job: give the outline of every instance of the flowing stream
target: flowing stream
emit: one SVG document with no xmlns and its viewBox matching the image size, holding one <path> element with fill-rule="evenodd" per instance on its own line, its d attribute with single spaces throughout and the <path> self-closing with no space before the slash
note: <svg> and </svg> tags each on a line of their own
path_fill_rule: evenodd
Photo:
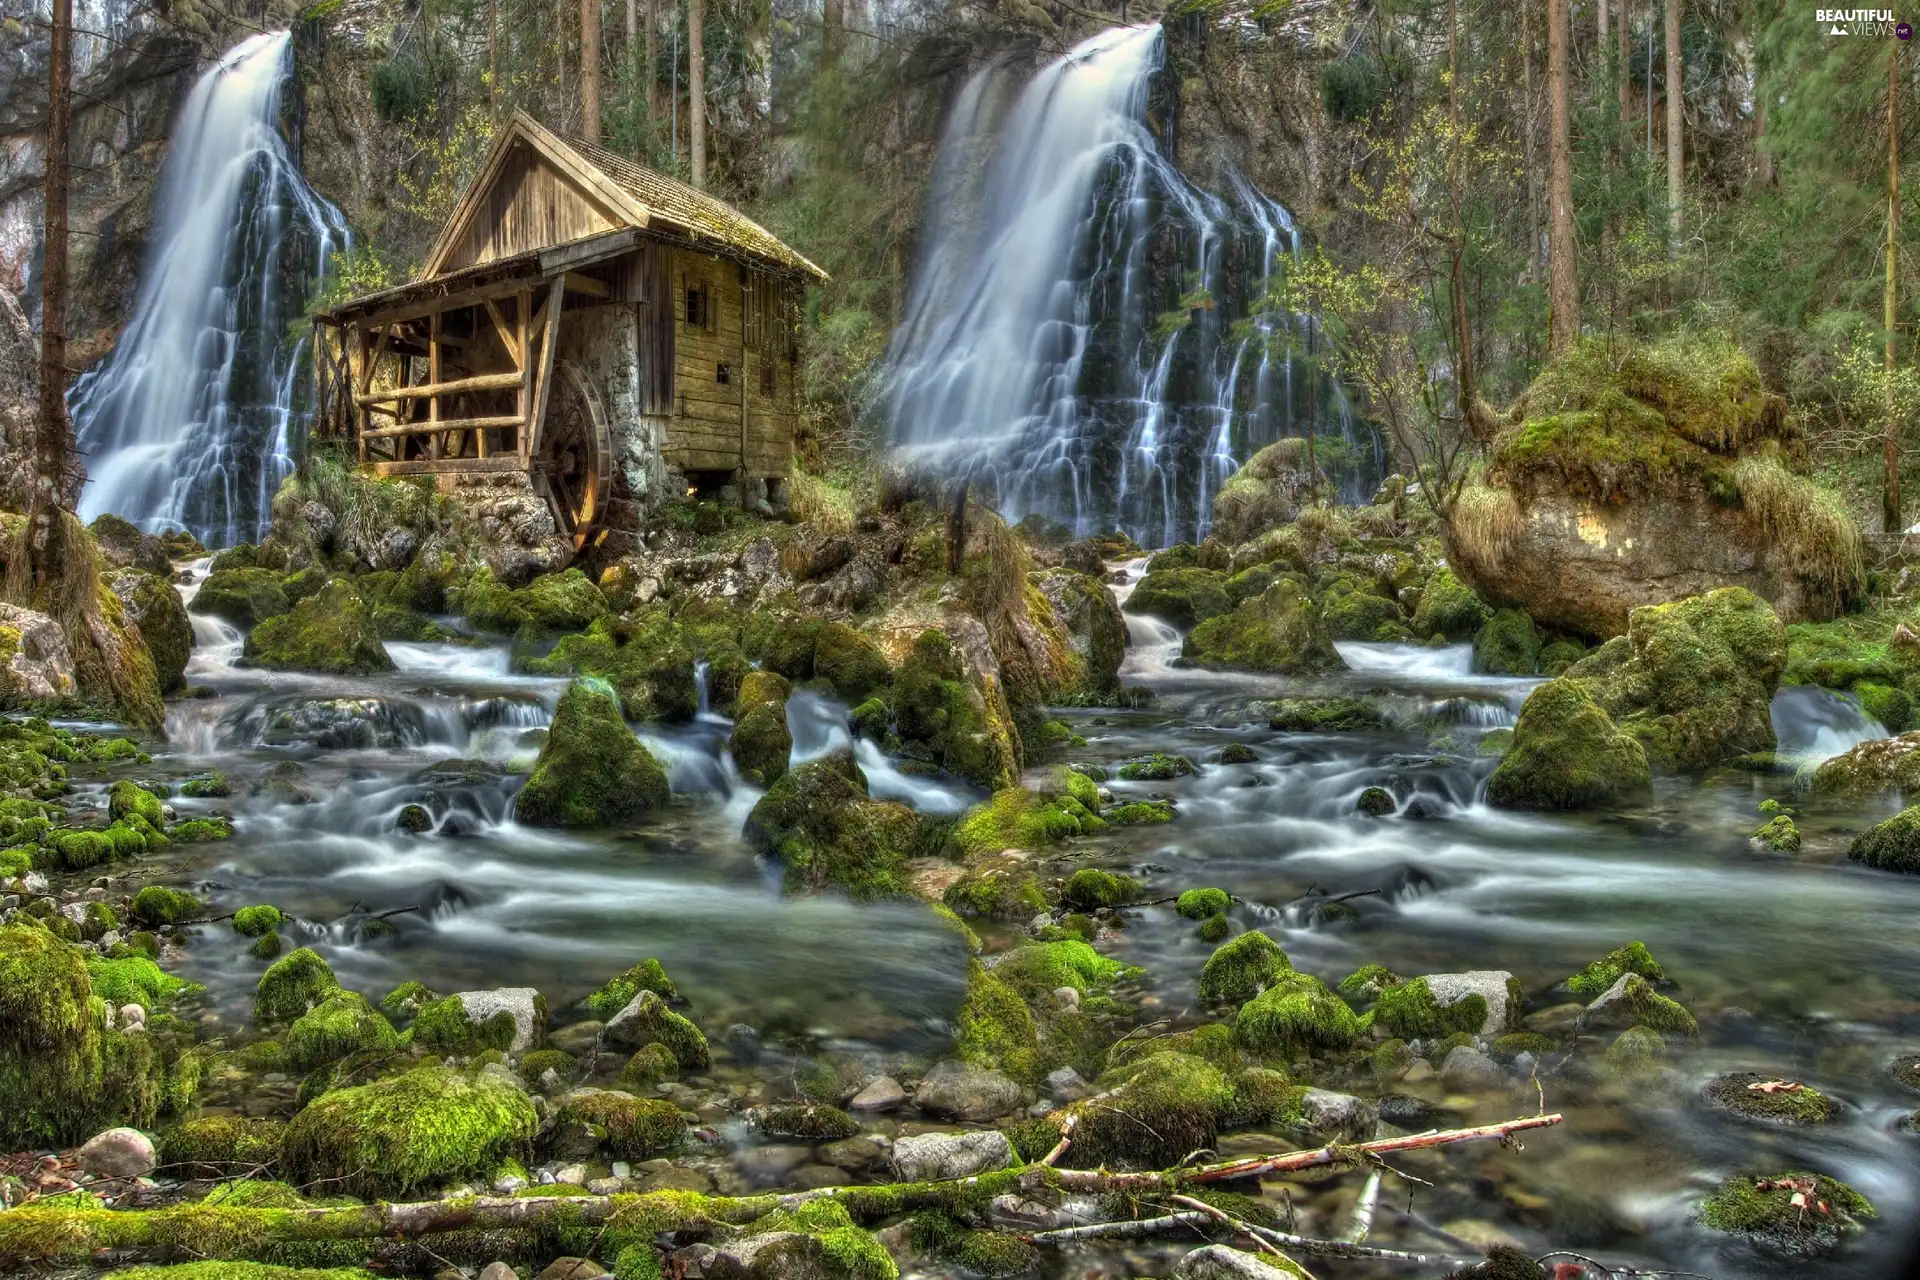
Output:
<svg viewBox="0 0 1920 1280">
<path fill-rule="evenodd" d="M 1063 711 L 1088 743 L 1075 757 L 1111 765 L 1153 749 L 1189 756 L 1200 771 L 1176 782 L 1109 782 L 1117 800 L 1166 795 L 1179 807 L 1172 825 L 1121 829 L 1065 848 L 1056 870 L 1091 861 L 1142 876 L 1155 897 L 1210 883 L 1237 895 L 1236 926 L 1268 931 L 1302 969 L 1333 981 L 1366 962 L 1409 974 L 1506 967 L 1540 1004 L 1554 982 L 1632 938 L 1653 949 L 1704 1026 L 1700 1046 L 1679 1056 L 1671 1086 L 1624 1103 L 1549 1078 L 1544 1102 L 1570 1119 L 1515 1154 L 1487 1147 L 1451 1151 L 1441 1186 L 1392 1190 L 1372 1241 L 1425 1250 L 1500 1237 L 1730 1278 L 1880 1276 L 1920 1205 L 1912 1141 L 1894 1126 L 1917 1102 L 1885 1074 L 1890 1059 L 1920 1048 L 1920 953 L 1913 947 L 1920 883 L 1848 864 L 1844 845 L 1877 808 L 1816 803 L 1783 774 L 1664 781 L 1644 811 L 1614 816 L 1541 816 L 1490 810 L 1478 798 L 1494 762 L 1474 750 L 1484 732 L 1508 724 L 1533 682 L 1472 674 L 1465 647 L 1342 646 L 1350 672 L 1306 682 L 1181 668 L 1176 629 L 1130 613 L 1133 642 L 1122 677 L 1157 693 L 1151 709 Z M 747 853 L 739 828 L 757 793 L 732 770 L 722 717 L 641 730 L 671 770 L 676 802 L 630 831 L 578 834 L 517 827 L 507 762 L 529 759 L 561 684 L 514 674 L 504 644 L 390 644 L 398 671 L 364 679 L 274 674 L 235 666 L 239 634 L 196 614 L 199 643 L 188 678 L 214 695 L 175 703 L 157 768 L 175 780 L 214 767 L 232 776 L 232 800 L 174 800 L 184 813 L 227 808 L 239 823 L 230 843 L 169 849 L 150 870 L 204 894 L 218 911 L 269 901 L 301 918 L 298 939 L 321 950 L 347 984 L 375 996 L 410 978 L 442 991 L 527 984 L 545 991 L 559 1025 L 580 1017 L 573 1002 L 645 954 L 661 958 L 715 1043 L 732 1022 L 880 1057 L 943 1051 L 964 972 L 957 940 L 922 906 L 783 897 L 777 873 Z M 1693 1203 L 1723 1175 L 1803 1167 L 1842 1176 L 1875 1200 L 1883 1226 L 1836 1259 L 1787 1263 L 1715 1240 L 1688 1223 Z M 1147 1004 L 1165 1016 L 1187 1010 L 1208 948 L 1168 906 L 1146 907 L 1102 947 L 1151 974 Z M 1707 1108 L 1698 1088 L 1729 1069 L 1812 1082 L 1846 1106 L 1839 1121 L 1816 1130 L 1760 1129 Z M 1395 727 L 1365 734 L 1291 734 L 1268 729 L 1262 699 L 1335 690 L 1378 698 Z M 214 927 L 189 947 L 181 971 L 208 985 L 209 1014 L 239 1031 L 260 968 L 241 939 Z M 1788 689 L 1774 715 L 1805 756 L 1876 728 L 1849 703 Z M 855 744 L 875 792 L 948 814 L 980 797 L 964 785 L 912 776 L 868 742 Z M 788 704 L 798 760 L 851 742 L 844 707 L 804 689 Z M 1427 1124 L 1472 1123 L 1532 1111 L 1536 1096 L 1452 1097 L 1432 1084 L 1405 1088 L 1432 1107 Z M 1807 848 L 1793 859 L 1751 852 L 1746 840 L 1768 795 L 1797 806 Z M 1165 1274 L 1171 1245 L 1076 1254 L 1056 1276 Z M 1292 1189 L 1309 1234 L 1335 1233 L 1357 1179 Z M 1381 820 L 1355 814 L 1359 791 L 1375 784 L 1393 792 L 1399 812 Z M 430 831 L 405 835 L 396 819 L 409 803 L 430 811 Z M 1330 920 L 1303 897 L 1363 893 Z M 1254 763 L 1212 764 L 1230 742 L 1253 748 Z M 1230 1137 L 1225 1149 L 1252 1149 L 1272 1138 Z M 1140 570 L 1135 563 L 1113 589 L 1124 600 Z"/>
<path fill-rule="evenodd" d="M 233 48 L 194 85 L 179 113 L 155 197 L 152 240 L 132 314 L 110 356 L 78 380 L 69 396 L 78 438 L 91 477 L 80 502 L 84 519 L 111 512 L 150 530 L 184 528 L 216 547 L 262 536 L 271 499 L 294 465 L 307 354 L 302 311 L 333 253 L 348 243 L 341 213 L 308 188 L 281 132 L 282 88 L 290 72 L 290 34 L 259 33 Z"/>
<path fill-rule="evenodd" d="M 993 63 L 972 76 L 950 111 L 926 205 L 920 264 L 889 358 L 888 415 L 892 440 L 911 459 L 988 482 L 1012 519 L 1034 512 L 1069 524 L 1080 534 L 1121 527 L 1149 547 L 1204 537 L 1219 486 L 1260 446 L 1313 428 L 1326 441 L 1321 458 L 1349 501 L 1365 501 L 1377 481 L 1378 443 L 1337 386 L 1296 357 L 1309 343 L 1307 318 L 1260 305 L 1299 249 L 1289 213 L 1235 173 L 1226 197 L 1197 188 L 1173 166 L 1147 117 L 1151 87 L 1165 53 L 1159 26 L 1114 28 L 1080 44 L 1014 91 L 1010 66 Z"/>
</svg>

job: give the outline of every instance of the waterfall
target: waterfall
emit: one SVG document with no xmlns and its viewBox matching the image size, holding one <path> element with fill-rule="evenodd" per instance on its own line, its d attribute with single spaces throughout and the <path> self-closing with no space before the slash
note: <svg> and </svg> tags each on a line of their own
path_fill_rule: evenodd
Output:
<svg viewBox="0 0 1920 1280">
<path fill-rule="evenodd" d="M 256 35 L 236 46 L 196 82 L 181 109 L 159 179 L 148 258 L 131 317 L 110 356 L 79 379 L 69 395 L 77 436 L 91 476 L 80 505 L 84 519 L 111 512 L 150 530 L 184 527 L 215 546 L 261 537 L 272 495 L 293 466 L 297 391 L 307 352 L 305 336 L 290 333 L 332 252 L 348 241 L 342 214 L 308 189 L 278 129 L 282 87 L 290 70 L 290 35 L 281 32 Z"/>
<path fill-rule="evenodd" d="M 1149 546 L 1204 536 L 1219 486 L 1259 446 L 1306 431 L 1308 404 L 1345 500 L 1364 500 L 1378 476 L 1377 436 L 1351 413 L 1337 384 L 1303 365 L 1307 320 L 1258 305 L 1299 250 L 1288 211 L 1233 173 L 1225 198 L 1194 186 L 1166 159 L 1146 117 L 1149 90 L 1165 49 L 1159 26 L 1109 29 L 1041 69 L 1016 96 L 1000 90 L 1011 71 L 995 63 L 972 76 L 950 109 L 928 195 L 920 262 L 889 356 L 885 408 L 891 442 L 908 460 L 983 482 L 1010 519 L 1037 512 L 1088 533 L 1119 527 Z"/>
</svg>

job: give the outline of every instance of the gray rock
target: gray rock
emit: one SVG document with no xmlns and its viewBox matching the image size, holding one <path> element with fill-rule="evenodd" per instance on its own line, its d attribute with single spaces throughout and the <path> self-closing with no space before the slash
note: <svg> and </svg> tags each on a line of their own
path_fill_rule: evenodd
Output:
<svg viewBox="0 0 1920 1280">
<path fill-rule="evenodd" d="M 617 1194 L 625 1189 L 624 1181 L 618 1177 L 593 1178 L 587 1181 L 586 1188 L 591 1194 L 604 1196 Z"/>
<path fill-rule="evenodd" d="M 1253 1255 L 1221 1245 L 1209 1245 L 1187 1253 L 1173 1271 L 1174 1280 L 1293 1280 L 1293 1276 Z"/>
<path fill-rule="evenodd" d="M 849 1110 L 859 1113 L 877 1113 L 895 1110 L 906 1102 L 906 1094 L 899 1082 L 890 1076 L 880 1076 L 865 1085 L 848 1104 Z"/>
<path fill-rule="evenodd" d="M 1077 1101 L 1086 1097 L 1092 1089 L 1074 1068 L 1067 1066 L 1058 1069 L 1048 1075 L 1043 1082 L 1043 1090 L 1046 1096 L 1062 1103 Z"/>
<path fill-rule="evenodd" d="M 1004 1194 L 993 1198 L 988 1207 L 987 1214 L 991 1227 L 1021 1233 L 1028 1233 L 1068 1225 L 1065 1217 L 1058 1208 L 1043 1201 L 1019 1194 Z"/>
<path fill-rule="evenodd" d="M 1639 974 L 1623 973 L 1607 990 L 1593 1000 L 1579 1016 L 1578 1025 L 1584 1028 L 1625 1029 L 1638 1024 L 1642 1004 L 1650 992 L 1651 984 Z"/>
<path fill-rule="evenodd" d="M 864 1173 L 878 1170 L 887 1163 L 890 1145 L 885 1138 L 877 1135 L 860 1135 L 821 1146 L 816 1153 L 821 1162 L 832 1167 L 854 1173 Z"/>
<path fill-rule="evenodd" d="M 811 1148 L 804 1146 L 782 1145 L 749 1148 L 738 1152 L 734 1157 L 735 1164 L 746 1177 L 756 1185 L 765 1185 L 781 1181 L 793 1170 L 810 1161 L 812 1153 Z"/>
<path fill-rule="evenodd" d="M 974 1123 L 986 1123 L 1014 1109 L 1022 1102 L 1019 1085 L 1000 1072 L 976 1067 L 954 1060 L 946 1060 L 936 1065 L 923 1080 L 915 1094 L 916 1105 L 923 1111 L 939 1117 Z"/>
<path fill-rule="evenodd" d="M 151 1173 L 157 1164 L 155 1149 L 150 1139 L 136 1128 L 120 1127 L 107 1130 L 88 1140 L 78 1151 L 78 1163 L 83 1170 L 100 1177 L 121 1178 L 143 1177 Z"/>
<path fill-rule="evenodd" d="M 1507 985 L 1512 976 L 1508 971 L 1470 971 L 1466 972 L 1425 975 L 1424 979 L 1438 1006 L 1444 1009 L 1471 995 L 1479 995 L 1485 1000 L 1488 1012 L 1485 1020 L 1475 1033 L 1485 1038 L 1503 1034 L 1509 1029 L 1508 1006 L 1510 995 Z"/>
<path fill-rule="evenodd" d="M 1065 1009 L 1073 1010 L 1078 1008 L 1080 1001 L 1080 992 L 1072 986 L 1063 986 L 1053 990 L 1052 994 L 1056 1004 Z"/>
<path fill-rule="evenodd" d="M 1513 1060 L 1511 1065 L 1514 1072 L 1517 1076 L 1523 1079 L 1531 1077 L 1538 1068 L 1538 1060 L 1531 1051 L 1521 1051 Z"/>
<path fill-rule="evenodd" d="M 1375 1136 L 1379 1117 L 1375 1107 L 1356 1096 L 1309 1087 L 1301 1097 L 1302 1127 L 1323 1138 L 1343 1138 L 1358 1142 L 1371 1140 Z"/>
<path fill-rule="evenodd" d="M 594 1260 L 576 1257 L 560 1257 L 551 1262 L 538 1275 L 537 1280 L 594 1280 L 611 1274 L 605 1266 Z"/>
<path fill-rule="evenodd" d="M 469 1022 L 482 1023 L 503 1011 L 512 1015 L 515 1025 L 515 1036 L 508 1048 L 508 1052 L 521 1053 L 532 1047 L 545 1032 L 546 1018 L 543 1001 L 535 988 L 521 987 L 455 993 Z"/>
<path fill-rule="evenodd" d="M 477 1280 L 517 1280 L 517 1274 L 507 1263 L 500 1261 L 488 1263 L 480 1272 Z"/>
<path fill-rule="evenodd" d="M 1465 1092 L 1481 1092 L 1500 1088 L 1505 1082 L 1505 1074 L 1494 1060 L 1479 1050 L 1459 1045 L 1449 1053 L 1443 1062 L 1439 1073 L 1441 1081 L 1447 1088 Z"/>
<path fill-rule="evenodd" d="M 0 668 L 0 690 L 20 699 L 35 700 L 68 697 L 76 692 L 77 686 L 66 636 L 60 624 L 49 616 L 17 605 L 0 603 L 0 624 L 19 632 L 14 652 Z"/>
<path fill-rule="evenodd" d="M 1007 1167 L 1014 1161 L 1013 1149 L 1005 1134 L 997 1129 L 971 1132 L 919 1134 L 898 1139 L 893 1146 L 893 1164 L 899 1178 L 909 1181 L 936 1181 L 960 1178 Z"/>
<path fill-rule="evenodd" d="M 669 1258 L 669 1273 L 690 1280 L 834 1280 L 845 1273 L 828 1255 L 824 1245 L 815 1237 L 793 1231 L 761 1234 L 719 1244 L 699 1243 L 676 1250 Z"/>
<path fill-rule="evenodd" d="M 744 1065 L 752 1065 L 758 1062 L 760 1055 L 761 1038 L 755 1028 L 743 1023 L 733 1023 L 725 1030 L 723 1040 L 735 1060 Z"/>
</svg>

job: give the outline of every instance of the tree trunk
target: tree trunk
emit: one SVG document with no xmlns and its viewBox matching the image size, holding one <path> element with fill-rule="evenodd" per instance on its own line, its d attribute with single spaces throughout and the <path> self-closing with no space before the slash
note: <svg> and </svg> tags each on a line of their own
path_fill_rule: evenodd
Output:
<svg viewBox="0 0 1920 1280">
<path fill-rule="evenodd" d="M 1899 164 L 1899 42 L 1888 42 L 1889 64 L 1887 129 L 1888 149 L 1888 207 L 1883 322 L 1885 331 L 1886 417 L 1883 440 L 1883 530 L 1894 534 L 1903 528 L 1898 421 L 1893 383 L 1895 373 L 1897 321 L 1897 249 L 1901 207 Z"/>
<path fill-rule="evenodd" d="M 1571 347 L 1578 336 L 1580 327 L 1573 218 L 1570 140 L 1568 44 L 1569 28 L 1567 0 L 1548 0 L 1548 88 L 1550 111 L 1549 243 L 1550 354 L 1558 355 Z"/>
<path fill-rule="evenodd" d="M 1666 0 L 1665 19 L 1666 31 L 1665 80 L 1670 253 L 1677 253 L 1682 231 L 1682 208 L 1684 173 L 1683 132 L 1684 89 L 1681 53 L 1681 21 L 1683 0 Z"/>
<path fill-rule="evenodd" d="M 1756 160 L 1756 175 L 1761 187 L 1771 187 L 1774 183 L 1774 170 L 1773 159 L 1767 144 L 1767 122 L 1766 99 L 1756 76 L 1754 132 L 1754 145 Z"/>
<path fill-rule="evenodd" d="M 1630 59 L 1629 0 L 1617 0 L 1616 11 L 1618 62 L 1616 84 L 1623 129 L 1628 127 L 1626 123 L 1630 113 Z"/>
<path fill-rule="evenodd" d="M 1522 95 L 1523 166 L 1527 175 L 1528 195 L 1527 227 L 1528 233 L 1528 279 L 1537 283 L 1543 276 L 1541 212 L 1543 207 L 1541 172 L 1537 159 L 1536 138 L 1537 115 L 1535 102 L 1531 36 L 1531 12 L 1534 0 L 1522 0 L 1520 14 L 1521 27 Z"/>
<path fill-rule="evenodd" d="M 498 120 L 498 12 L 499 0 L 488 0 L 487 13 L 487 102 L 489 118 Z"/>
<path fill-rule="evenodd" d="M 1467 289 L 1464 265 L 1466 246 L 1464 222 L 1460 146 L 1461 126 L 1458 87 L 1457 42 L 1457 0 L 1447 0 L 1448 34 L 1448 81 L 1447 102 L 1449 123 L 1448 164 L 1449 197 L 1452 222 L 1449 238 L 1451 312 L 1455 343 L 1455 380 L 1456 408 L 1462 428 L 1472 432 L 1475 424 L 1474 408 L 1477 396 L 1475 361 L 1466 295 Z"/>
<path fill-rule="evenodd" d="M 67 386 L 65 330 L 68 289 L 68 217 L 72 12 L 71 0 L 52 0 L 44 207 L 39 410 L 34 442 L 34 468 L 30 504 L 28 559 L 35 587 L 46 587 L 58 575 L 62 541 L 60 513 L 67 500 L 68 476 L 74 457 L 65 398 Z"/>
<path fill-rule="evenodd" d="M 646 26 L 644 40 L 645 67 L 643 71 L 650 132 L 656 128 L 661 112 L 657 71 L 657 54 L 658 0 L 646 0 Z"/>
<path fill-rule="evenodd" d="M 581 95 L 582 107 L 581 136 L 589 142 L 598 143 L 601 135 L 601 47 L 600 0 L 580 0 L 581 48 Z"/>
<path fill-rule="evenodd" d="M 689 86 L 688 99 L 692 182 L 696 189 L 704 190 L 707 182 L 707 144 L 704 89 L 704 0 L 689 0 Z"/>
<path fill-rule="evenodd" d="M 823 0 L 822 59 L 823 68 L 836 67 L 839 61 L 844 42 L 845 21 L 844 14 L 844 0 Z"/>
<path fill-rule="evenodd" d="M 560 96 L 555 123 L 564 131 L 568 122 L 570 101 L 572 94 L 567 55 L 569 42 L 568 35 L 570 5 L 567 0 L 559 0 L 556 9 L 555 51 L 557 62 L 556 86 Z"/>
</svg>

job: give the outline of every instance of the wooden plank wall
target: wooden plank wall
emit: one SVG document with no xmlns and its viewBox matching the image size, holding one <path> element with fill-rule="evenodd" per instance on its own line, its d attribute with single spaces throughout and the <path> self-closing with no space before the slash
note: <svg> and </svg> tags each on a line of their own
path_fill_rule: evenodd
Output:
<svg viewBox="0 0 1920 1280">
<path fill-rule="evenodd" d="M 664 451 L 667 462 L 683 471 L 731 471 L 743 467 L 754 477 L 785 477 L 789 469 L 794 421 L 793 363 L 784 352 L 764 352 L 747 346 L 746 337 L 748 283 L 744 269 L 734 262 L 675 247 L 668 252 L 674 312 L 675 413 Z M 687 293 L 704 288 L 707 300 L 705 323 L 690 323 Z M 762 393 L 762 361 L 774 362 L 774 395 Z M 728 367 L 728 382 L 720 383 L 718 374 L 721 365 Z M 759 280 L 754 288 L 770 287 L 770 282 Z"/>
<path fill-rule="evenodd" d="M 578 188 L 525 146 L 518 146 L 507 156 L 493 184 L 475 212 L 444 270 L 450 271 L 533 250 L 568 242 L 622 226 L 581 194 Z"/>
</svg>

